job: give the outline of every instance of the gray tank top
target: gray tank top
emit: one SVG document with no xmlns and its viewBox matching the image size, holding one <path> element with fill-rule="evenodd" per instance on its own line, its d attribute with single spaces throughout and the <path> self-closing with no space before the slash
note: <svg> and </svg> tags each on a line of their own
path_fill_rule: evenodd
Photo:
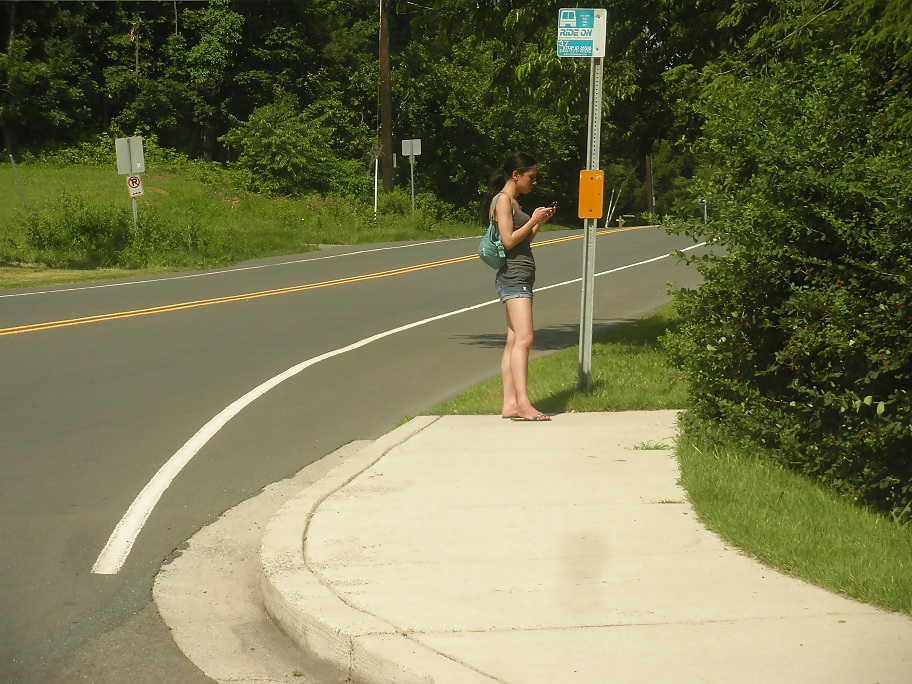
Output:
<svg viewBox="0 0 912 684">
<path fill-rule="evenodd" d="M 530 238 L 527 238 L 512 248 L 505 251 L 506 257 L 505 264 L 496 272 L 496 279 L 505 285 L 514 286 L 525 286 L 532 287 L 535 279 L 535 262 L 532 253 Z M 513 203 L 513 231 L 517 230 L 523 226 L 530 220 L 530 216 L 521 210 L 517 204 Z M 491 214 L 493 214 L 499 195 L 504 193 L 498 193 L 491 201 Z"/>
</svg>

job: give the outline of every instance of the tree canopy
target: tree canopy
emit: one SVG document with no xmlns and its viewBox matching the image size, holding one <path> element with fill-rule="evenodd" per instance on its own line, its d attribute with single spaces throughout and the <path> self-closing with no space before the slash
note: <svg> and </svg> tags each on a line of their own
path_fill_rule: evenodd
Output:
<svg viewBox="0 0 912 684">
<path fill-rule="evenodd" d="M 367 176 L 379 146 L 378 6 L 376 2 L 319 0 L 182 0 L 90 2 L 25 2 L 1 0 L 6 11 L 0 17 L 0 120 L 7 148 L 15 154 L 77 143 L 102 133 L 154 134 L 161 144 L 198 158 L 248 165 L 260 144 L 246 137 L 263 134 L 262 125 L 292 100 L 298 108 L 297 131 L 311 122 L 318 133 L 280 143 L 303 160 L 337 167 L 330 177 L 341 178 L 356 169 Z M 543 161 L 542 194 L 571 200 L 584 158 L 589 60 L 556 58 L 556 22 L 560 3 L 390 0 L 394 149 L 400 139 L 423 139 L 418 184 L 459 206 L 475 202 L 489 173 L 511 149 L 528 149 Z M 606 63 L 603 158 L 625 179 L 631 209 L 641 209 L 644 158 L 663 142 L 687 135 L 676 104 L 692 87 L 692 73 L 736 41 L 741 31 L 735 23 L 707 42 L 706 31 L 716 31 L 722 9 L 711 3 L 697 13 L 679 11 L 662 2 L 639 3 L 607 2 L 612 17 Z M 282 190 L 283 178 L 292 179 L 284 191 L 350 191 L 361 183 L 326 184 L 323 172 L 301 176 L 276 170 L 262 189 Z M 254 178 L 284 163 L 281 155 L 259 160 Z"/>
<path fill-rule="evenodd" d="M 726 247 L 726 255 L 703 260 L 704 286 L 677 295 L 685 326 L 675 345 L 677 361 L 689 374 L 695 416 L 726 427 L 770 451 L 784 463 L 818 477 L 853 498 L 893 513 L 898 520 L 912 520 L 912 272 L 912 151 L 910 50 L 912 43 L 907 0 L 854 0 L 841 5 L 823 1 L 794 5 L 783 3 L 759 25 L 742 50 L 707 68 L 694 110 L 703 123 L 698 143 L 716 173 L 702 185 L 715 217 L 709 225 L 686 228 L 692 235 L 705 234 Z"/>
</svg>

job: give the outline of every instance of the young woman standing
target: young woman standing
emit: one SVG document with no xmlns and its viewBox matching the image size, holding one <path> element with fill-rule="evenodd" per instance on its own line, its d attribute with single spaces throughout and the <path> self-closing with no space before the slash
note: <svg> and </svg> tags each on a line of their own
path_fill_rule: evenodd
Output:
<svg viewBox="0 0 912 684">
<path fill-rule="evenodd" d="M 518 206 L 517 197 L 532 191 L 537 183 L 537 161 L 525 152 L 514 152 L 506 157 L 502 169 L 491 177 L 488 191 L 482 204 L 484 213 L 495 220 L 506 255 L 506 263 L 496 272 L 495 285 L 501 302 L 505 303 L 507 326 L 506 343 L 501 362 L 504 395 L 502 409 L 502 417 L 528 421 L 548 421 L 551 417 L 539 411 L 531 404 L 527 394 L 528 359 L 533 340 L 532 304 L 535 266 L 531 245 L 541 226 L 553 216 L 555 208 L 538 207 L 530 217 Z"/>
</svg>

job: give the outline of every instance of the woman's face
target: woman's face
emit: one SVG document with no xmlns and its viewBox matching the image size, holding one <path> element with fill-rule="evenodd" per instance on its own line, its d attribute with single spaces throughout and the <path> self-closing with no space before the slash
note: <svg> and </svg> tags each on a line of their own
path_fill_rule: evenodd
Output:
<svg viewBox="0 0 912 684">
<path fill-rule="evenodd" d="M 514 172 L 514 178 L 516 185 L 518 194 L 528 194 L 533 190 L 537 183 L 537 166 L 534 166 L 522 173 Z"/>
</svg>

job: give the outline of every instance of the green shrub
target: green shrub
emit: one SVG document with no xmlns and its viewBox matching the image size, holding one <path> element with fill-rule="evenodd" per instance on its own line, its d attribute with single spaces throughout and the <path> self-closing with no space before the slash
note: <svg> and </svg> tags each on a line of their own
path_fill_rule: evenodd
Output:
<svg viewBox="0 0 912 684">
<path fill-rule="evenodd" d="M 211 266 L 235 260 L 244 255 L 235 253 L 232 231 L 213 231 L 194 222 L 178 225 L 166 223 L 151 209 L 144 209 L 135 228 L 129 206 L 120 208 L 92 203 L 84 199 L 63 194 L 58 204 L 30 213 L 26 219 L 25 238 L 28 260 L 42 263 L 54 268 L 90 269 L 104 267 L 141 268 L 153 266 L 176 267 L 196 267 Z"/>
<path fill-rule="evenodd" d="M 457 209 L 449 203 L 428 192 L 418 192 L 416 196 L 416 210 L 421 213 L 425 220 L 433 224 L 452 222 L 469 223 L 476 221 L 476 212 L 474 207 L 470 208 Z"/>
<path fill-rule="evenodd" d="M 912 520 L 912 317 L 910 262 L 912 255 L 912 141 L 908 127 L 896 126 L 912 109 L 909 95 L 895 84 L 881 82 L 875 66 L 852 54 L 810 54 L 800 61 L 767 64 L 766 71 L 719 75 L 707 90 L 700 109 L 706 118 L 705 138 L 720 172 L 703 186 L 716 216 L 709 230 L 727 254 L 702 260 L 703 287 L 679 292 L 676 299 L 683 322 L 680 334 L 668 340 L 675 362 L 687 372 L 695 415 L 721 424 L 771 450 L 784 463 L 819 478 L 861 502 Z M 690 233 L 705 232 L 697 224 Z"/>
<path fill-rule="evenodd" d="M 28 163 L 62 166 L 105 166 L 116 169 L 116 139 L 134 135 L 142 137 L 143 147 L 143 155 L 147 168 L 154 168 L 166 165 L 172 167 L 182 167 L 195 164 L 184 155 L 172 149 L 159 146 L 157 135 L 149 131 L 137 131 L 128 135 L 113 127 L 87 140 L 74 145 L 54 147 L 39 153 L 23 152 L 22 161 Z"/>
<path fill-rule="evenodd" d="M 26 243 L 49 267 L 92 268 L 103 266 L 114 266 L 117 262 L 117 254 L 129 243 L 132 220 L 129 208 L 118 210 L 108 206 L 89 203 L 81 199 L 62 194 L 59 203 L 46 212 L 30 212 L 26 220 Z"/>
<path fill-rule="evenodd" d="M 475 221 L 474 212 L 465 209 L 459 210 L 429 192 L 415 192 L 415 212 L 412 214 L 412 202 L 410 189 L 404 188 L 395 188 L 392 192 L 379 194 L 378 203 L 378 212 L 381 216 L 380 221 L 388 222 L 396 217 L 405 217 L 407 223 L 420 232 L 431 233 L 437 231 L 443 224 L 464 223 L 471 223 Z"/>
<path fill-rule="evenodd" d="M 148 213 L 139 223 L 128 244 L 117 256 L 117 265 L 125 268 L 170 267 L 205 267 L 230 263 L 236 260 L 234 253 L 234 233 L 230 231 L 216 232 L 194 223 L 179 226 L 165 224 L 153 213 Z"/>
<path fill-rule="evenodd" d="M 219 140 L 237 154 L 236 166 L 244 171 L 250 188 L 260 192 L 283 195 L 298 195 L 310 192 L 327 193 L 331 192 L 345 196 L 368 196 L 372 180 L 364 165 L 340 154 L 341 141 L 333 124 L 337 107 L 331 102 L 319 102 L 302 109 L 296 97 L 279 89 L 272 104 L 256 109 L 246 122 L 234 120 L 232 129 Z"/>
<path fill-rule="evenodd" d="M 409 190 L 398 187 L 389 192 L 381 192 L 378 197 L 378 213 L 385 215 L 408 215 L 411 211 L 411 196 Z"/>
</svg>

